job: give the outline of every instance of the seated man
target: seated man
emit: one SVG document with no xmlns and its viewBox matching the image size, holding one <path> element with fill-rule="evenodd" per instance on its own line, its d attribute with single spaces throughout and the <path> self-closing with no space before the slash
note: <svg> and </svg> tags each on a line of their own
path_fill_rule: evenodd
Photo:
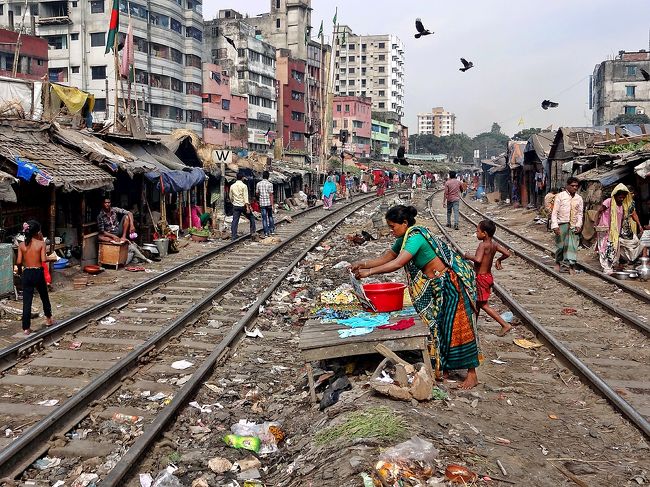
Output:
<svg viewBox="0 0 650 487">
<path fill-rule="evenodd" d="M 99 241 L 104 242 L 109 242 L 121 244 L 128 242 L 127 235 L 132 240 L 138 237 L 135 231 L 134 220 L 132 213 L 123 209 L 111 206 L 111 202 L 110 198 L 105 198 L 102 209 L 99 213 L 97 219 L 99 236 L 98 237 Z"/>
</svg>

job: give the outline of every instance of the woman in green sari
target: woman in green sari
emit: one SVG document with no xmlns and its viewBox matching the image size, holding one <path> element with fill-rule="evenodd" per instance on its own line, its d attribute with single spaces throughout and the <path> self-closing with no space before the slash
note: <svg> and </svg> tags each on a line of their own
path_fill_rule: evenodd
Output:
<svg viewBox="0 0 650 487">
<path fill-rule="evenodd" d="M 476 282 L 473 266 L 443 241 L 432 235 L 427 228 L 415 225 L 416 209 L 412 206 L 397 205 L 389 209 L 386 215 L 386 221 L 396 239 L 392 247 L 378 258 L 352 264 L 352 270 L 357 278 L 393 272 L 405 267 L 409 292 L 414 306 L 420 317 L 430 328 L 435 349 L 434 364 L 436 372 L 442 371 L 445 378 L 450 370 L 468 369 L 467 377 L 458 387 L 464 389 L 469 389 L 479 384 L 475 368 L 479 365 L 479 349 L 478 336 L 475 325 Z"/>
</svg>

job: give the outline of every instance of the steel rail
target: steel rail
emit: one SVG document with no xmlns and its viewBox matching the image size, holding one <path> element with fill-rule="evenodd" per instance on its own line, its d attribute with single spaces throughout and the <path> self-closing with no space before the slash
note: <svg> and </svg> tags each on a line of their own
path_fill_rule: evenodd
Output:
<svg viewBox="0 0 650 487">
<path fill-rule="evenodd" d="M 648 336 L 650 333 L 650 324 L 644 322 L 639 319 L 627 311 L 621 309 L 605 300 L 587 288 L 571 280 L 524 252 L 514 248 L 502 239 L 496 236 L 492 238 L 506 247 L 513 250 L 514 254 L 573 289 L 586 296 L 600 306 L 606 309 L 640 330 Z M 478 223 L 465 214 L 460 213 L 465 219 L 474 225 Z"/>
<path fill-rule="evenodd" d="M 638 289 L 599 271 L 591 266 L 577 262 L 576 266 L 580 269 L 603 280 L 615 285 L 634 295 L 637 298 L 646 302 L 650 303 L 650 295 L 648 295 Z M 461 198 L 462 202 L 473 211 L 482 217 L 493 221 L 496 226 L 513 235 L 531 245 L 554 256 L 555 252 L 544 245 L 521 234 L 494 220 L 471 205 L 463 198 Z"/>
<path fill-rule="evenodd" d="M 650 439 L 650 423 L 643 416 L 618 394 L 571 351 L 567 348 L 523 307 L 516 300 L 506 289 L 495 282 L 494 289 L 497 295 L 527 324 L 545 338 L 549 345 L 561 355 L 585 378 L 597 389 L 639 429 Z M 462 249 L 448 233 L 429 206 L 428 210 L 434 221 L 447 240 L 462 254 Z M 553 273 L 553 277 L 557 277 L 557 273 Z"/>
<path fill-rule="evenodd" d="M 10 346 L 0 349 L 0 373 L 14 365 L 20 357 L 44 345 L 51 344 L 61 339 L 64 334 L 71 332 L 76 332 L 88 326 L 89 322 L 103 317 L 114 307 L 119 307 L 135 297 L 139 297 L 151 288 L 189 268 L 228 250 L 239 243 L 251 237 L 247 234 L 220 247 L 182 263 L 127 290 L 102 302 L 88 308 L 75 315 L 65 319 L 52 326 L 35 333 L 24 339 Z M 320 206 L 299 211 L 293 217 L 317 210 Z"/>
<path fill-rule="evenodd" d="M 190 398 L 214 368 L 217 362 L 228 350 L 233 341 L 239 336 L 244 328 L 258 316 L 259 307 L 265 302 L 290 273 L 305 257 L 312 250 L 317 246 L 339 226 L 351 214 L 347 214 L 338 220 L 318 239 L 294 259 L 249 308 L 246 314 L 236 323 L 232 327 L 230 331 L 221 341 L 197 370 L 190 380 L 176 393 L 171 403 L 161 411 L 143 434 L 139 436 L 135 442 L 115 466 L 102 481 L 103 486 L 113 487 L 124 485 L 125 478 L 137 465 L 140 459 L 182 407 L 188 402 Z M 361 206 L 362 207 L 370 203 L 370 201 Z"/>
<path fill-rule="evenodd" d="M 23 471 L 48 448 L 47 443 L 52 436 L 74 426 L 87 415 L 89 406 L 111 392 L 118 384 L 135 370 L 143 359 L 166 340 L 170 339 L 179 330 L 211 305 L 214 298 L 230 289 L 245 276 L 296 239 L 304 235 L 307 230 L 318 224 L 324 219 L 355 204 L 351 203 L 325 215 L 272 249 L 224 282 L 165 327 L 153 335 L 141 345 L 96 378 L 63 404 L 28 430 L 0 452 L 0 478 L 13 478 Z M 376 199 L 375 195 L 365 197 L 360 201 Z"/>
</svg>

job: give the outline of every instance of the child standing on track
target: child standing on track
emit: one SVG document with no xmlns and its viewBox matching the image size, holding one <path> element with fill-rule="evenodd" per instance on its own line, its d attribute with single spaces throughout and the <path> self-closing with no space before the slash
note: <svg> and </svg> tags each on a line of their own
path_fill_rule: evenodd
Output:
<svg viewBox="0 0 650 487">
<path fill-rule="evenodd" d="M 46 252 L 40 225 L 37 221 L 31 220 L 23 224 L 23 232 L 26 238 L 18 247 L 17 265 L 22 268 L 23 305 L 22 324 L 23 331 L 28 336 L 31 332 L 31 312 L 34 290 L 38 290 L 43 306 L 43 311 L 46 318 L 46 326 L 53 325 L 52 313 L 43 266 L 46 261 Z"/>
<path fill-rule="evenodd" d="M 497 270 L 502 270 L 502 261 L 510 256 L 510 252 L 492 239 L 496 231 L 496 226 L 494 222 L 490 220 L 482 220 L 477 227 L 476 236 L 481 242 L 478 247 L 475 254 L 471 255 L 466 252 L 464 258 L 473 262 L 476 274 L 477 288 L 477 319 L 481 309 L 485 311 L 488 315 L 500 324 L 501 329 L 496 335 L 503 336 L 510 331 L 511 325 L 504 321 L 498 313 L 488 305 L 488 302 L 494 282 L 492 274 L 492 263 L 497 252 L 502 254 L 496 261 L 495 266 Z"/>
</svg>

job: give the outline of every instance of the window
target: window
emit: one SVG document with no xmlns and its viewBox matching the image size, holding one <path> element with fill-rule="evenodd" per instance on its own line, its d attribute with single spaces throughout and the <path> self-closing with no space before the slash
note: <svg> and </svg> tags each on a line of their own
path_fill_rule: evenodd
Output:
<svg viewBox="0 0 650 487">
<path fill-rule="evenodd" d="M 79 33 L 71 33 L 70 36 L 71 41 L 75 41 L 79 40 Z"/>
<path fill-rule="evenodd" d="M 349 70 L 349 74 L 355 74 L 355 68 L 350 68 Z"/>
<path fill-rule="evenodd" d="M 224 99 L 222 101 L 222 109 L 225 110 L 230 110 L 230 100 Z"/>
<path fill-rule="evenodd" d="M 380 102 L 378 105 L 379 108 L 385 108 L 385 104 L 384 102 Z"/>
<path fill-rule="evenodd" d="M 341 74 L 345 75 L 346 73 L 346 68 L 341 68 L 340 70 Z"/>
<path fill-rule="evenodd" d="M 280 9 L 281 7 L 281 2 L 280 0 L 276 0 L 276 9 Z"/>
<path fill-rule="evenodd" d="M 30 15 L 33 16 L 38 16 L 39 14 L 39 8 L 38 4 L 32 4 L 34 5 L 30 5 Z"/>
<path fill-rule="evenodd" d="M 385 68 L 384 66 L 380 66 L 378 69 L 379 74 L 380 73 L 384 73 L 385 72 Z"/>
<path fill-rule="evenodd" d="M 385 91 L 383 90 L 379 90 L 378 92 L 378 96 L 383 97 L 385 96 Z"/>
<path fill-rule="evenodd" d="M 68 82 L 68 68 L 48 68 L 48 75 L 49 81 L 54 82 Z"/>
<path fill-rule="evenodd" d="M 295 121 L 304 121 L 304 114 L 305 113 L 292 111 L 291 115 L 291 119 Z"/>
<path fill-rule="evenodd" d="M 378 60 L 381 61 L 385 61 L 386 57 L 385 55 L 381 54 L 378 56 Z"/>
<path fill-rule="evenodd" d="M 279 29 L 280 29 L 281 25 L 281 23 L 280 19 L 277 19 L 276 22 L 276 28 Z"/>
<path fill-rule="evenodd" d="M 364 51 L 366 50 L 367 46 L 365 43 L 363 44 L 361 44 L 361 50 Z"/>
<path fill-rule="evenodd" d="M 626 97 L 629 97 L 634 98 L 635 96 L 635 86 L 626 86 Z"/>
<path fill-rule="evenodd" d="M 191 54 L 186 54 L 185 57 L 185 65 L 191 67 L 201 68 L 201 57 Z"/>
<path fill-rule="evenodd" d="M 337 104 L 336 110 L 337 112 L 341 112 L 341 110 L 342 106 L 339 104 Z"/>
<path fill-rule="evenodd" d="M 385 43 L 381 42 L 378 44 L 378 48 L 380 49 L 384 49 L 385 47 Z"/>
<path fill-rule="evenodd" d="M 72 66 L 71 68 L 71 72 L 74 74 L 76 74 L 80 72 L 80 67 L 78 66 Z"/>
<path fill-rule="evenodd" d="M 355 49 L 355 45 L 353 44 L 349 44 L 348 48 L 349 50 L 353 50 Z"/>
<path fill-rule="evenodd" d="M 366 63 L 366 56 L 361 56 L 361 63 L 364 64 Z"/>
<path fill-rule="evenodd" d="M 624 113 L 630 115 L 636 114 L 636 107 L 634 106 L 625 106 L 624 109 Z"/>
<path fill-rule="evenodd" d="M 348 123 L 349 123 L 347 118 L 346 117 L 343 121 L 343 128 L 347 129 L 348 127 Z"/>
<path fill-rule="evenodd" d="M 386 80 L 384 79 L 386 78 L 380 78 L 378 81 L 378 82 L 380 85 L 384 85 Z"/>
<path fill-rule="evenodd" d="M 104 13 L 104 0 L 91 0 L 90 5 L 91 10 L 91 14 L 100 13 Z"/>
<path fill-rule="evenodd" d="M 223 123 L 222 126 L 222 132 L 225 133 L 229 133 L 230 131 L 230 127 L 228 123 Z"/>
<path fill-rule="evenodd" d="M 238 71 L 237 76 L 238 74 L 238 79 L 244 79 L 245 77 L 245 72 L 243 71 Z"/>
<path fill-rule="evenodd" d="M 100 32 L 98 33 L 91 33 L 90 35 L 91 47 L 104 47 L 105 45 L 105 32 Z"/>
<path fill-rule="evenodd" d="M 337 128 L 337 120 L 333 120 L 332 125 L 333 128 Z"/>
<path fill-rule="evenodd" d="M 40 36 L 47 40 L 49 49 L 52 50 L 67 49 L 67 35 L 55 35 L 53 36 Z"/>
<path fill-rule="evenodd" d="M 0 4 L 0 15 L 4 15 L 4 5 L 2 4 Z"/>
<path fill-rule="evenodd" d="M 291 140 L 294 141 L 302 141 L 303 139 L 303 134 L 300 132 L 291 132 Z"/>
<path fill-rule="evenodd" d="M 366 75 L 366 68 L 364 67 L 362 68 L 361 69 L 361 75 L 364 76 Z"/>
<path fill-rule="evenodd" d="M 104 98 L 95 98 L 95 102 L 93 111 L 95 112 L 99 112 L 106 111 L 106 99 Z"/>
<path fill-rule="evenodd" d="M 170 21 L 171 29 L 174 31 L 182 35 L 182 23 L 177 20 L 173 18 L 172 17 Z"/>
<path fill-rule="evenodd" d="M 106 66 L 92 66 L 91 69 L 91 78 L 94 79 L 106 79 Z"/>
<path fill-rule="evenodd" d="M 351 105 L 347 104 L 345 106 L 345 112 L 349 112 L 350 110 L 350 106 Z"/>
<path fill-rule="evenodd" d="M 78 2 L 76 1 L 72 1 L 71 4 L 72 2 L 72 7 L 75 8 L 78 6 Z"/>
<path fill-rule="evenodd" d="M 636 66 L 633 66 L 630 65 L 626 66 L 626 74 L 629 76 L 636 76 L 637 69 Z"/>
<path fill-rule="evenodd" d="M 365 78 L 361 80 L 361 84 L 362 88 L 365 88 L 366 86 L 366 80 Z"/>
<path fill-rule="evenodd" d="M 363 126 L 363 122 L 357 120 L 353 120 L 353 128 L 362 128 Z"/>
<path fill-rule="evenodd" d="M 350 61 L 348 62 L 354 62 L 355 60 L 355 56 L 349 56 L 348 60 Z"/>
<path fill-rule="evenodd" d="M 300 92 L 292 91 L 291 96 L 292 100 L 296 100 L 300 101 L 304 100 L 304 93 Z"/>
</svg>

